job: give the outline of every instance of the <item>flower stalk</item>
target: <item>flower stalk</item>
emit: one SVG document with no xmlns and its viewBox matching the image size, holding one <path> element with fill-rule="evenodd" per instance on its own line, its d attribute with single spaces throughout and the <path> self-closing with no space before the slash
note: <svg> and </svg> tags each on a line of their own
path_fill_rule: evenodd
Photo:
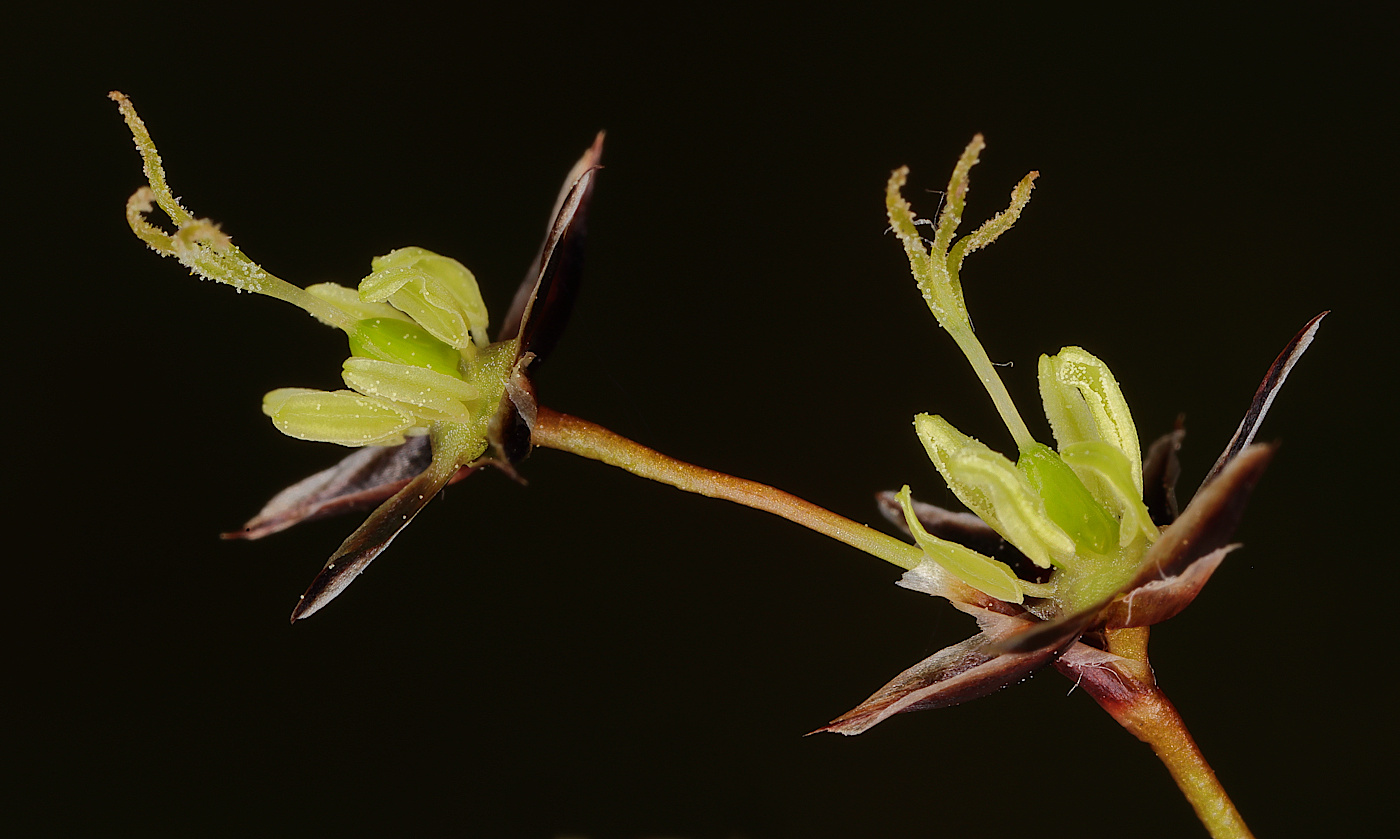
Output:
<svg viewBox="0 0 1400 839">
<path fill-rule="evenodd" d="M 564 451 L 623 469 L 637 476 L 673 486 L 684 491 L 729 501 L 774 514 L 844 543 L 907 570 L 923 562 L 923 552 L 918 548 L 771 486 L 691 464 L 665 455 L 588 421 L 540 406 L 532 430 L 532 438 L 535 445 Z"/>
<path fill-rule="evenodd" d="M 1187 728 L 1178 711 L 1157 685 L 1146 656 L 1148 627 L 1108 631 L 1106 639 L 1109 652 L 1121 656 L 1119 660 L 1076 669 L 1061 662 L 1057 667 L 1073 678 L 1127 731 L 1148 745 L 1163 763 L 1213 839 L 1252 839 L 1252 834 Z"/>
</svg>

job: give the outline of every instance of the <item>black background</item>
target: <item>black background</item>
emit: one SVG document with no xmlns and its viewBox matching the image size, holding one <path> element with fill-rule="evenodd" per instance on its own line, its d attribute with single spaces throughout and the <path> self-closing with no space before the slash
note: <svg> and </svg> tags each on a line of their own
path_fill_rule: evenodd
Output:
<svg viewBox="0 0 1400 839">
<path fill-rule="evenodd" d="M 888 171 L 908 163 L 914 207 L 931 216 L 956 155 L 977 130 L 990 144 L 973 176 L 967 228 L 996 212 L 1027 169 L 1043 173 L 1022 222 L 963 272 L 973 321 L 1037 432 L 1034 357 L 1079 343 L 1112 364 L 1147 440 L 1187 415 L 1184 492 L 1195 486 L 1227 439 L 1271 358 L 1311 315 L 1334 310 L 1261 432 L 1285 445 L 1255 497 L 1234 553 L 1190 610 L 1153 633 L 1157 673 L 1256 833 L 1273 837 L 1385 832 L 1396 742 L 1389 605 L 1394 573 L 1394 72 L 1381 24 L 1329 10 L 1325 16 L 1047 13 L 925 4 L 829 14 L 652 6 L 636 12 L 441 12 L 410 4 L 369 12 L 285 6 L 277 15 L 181 6 L 18 20 L 7 37 L 9 443 L 17 454 L 10 507 L 9 820 L 21 835 L 465 835 L 539 837 L 1204 836 L 1154 756 L 1054 672 L 967 706 L 894 718 L 861 737 L 801 736 L 852 706 L 905 666 L 972 631 L 946 604 L 895 587 L 896 569 L 773 517 L 664 488 L 559 452 L 539 451 L 525 464 L 528 488 L 488 472 L 450 489 L 330 609 L 291 629 L 285 621 L 297 595 L 355 521 L 331 519 L 252 544 L 218 542 L 281 486 L 336 460 L 340 451 L 281 437 L 257 410 L 262 393 L 277 386 L 335 387 L 344 341 L 288 306 L 190 278 L 129 235 L 121 211 L 141 168 L 107 90 L 129 93 L 160 143 L 175 191 L 271 271 L 297 283 L 359 280 L 374 256 L 411 243 L 456 256 L 473 269 L 497 318 L 534 253 L 559 181 L 598 128 L 610 132 L 592 218 L 586 285 L 568 334 L 538 379 L 542 400 L 682 458 L 772 483 L 864 522 L 877 522 L 871 493 L 908 482 L 923 499 L 950 502 L 909 426 L 914 412 L 936 412 L 999 448 L 1009 446 L 984 393 L 920 301 L 881 207 Z"/>
</svg>

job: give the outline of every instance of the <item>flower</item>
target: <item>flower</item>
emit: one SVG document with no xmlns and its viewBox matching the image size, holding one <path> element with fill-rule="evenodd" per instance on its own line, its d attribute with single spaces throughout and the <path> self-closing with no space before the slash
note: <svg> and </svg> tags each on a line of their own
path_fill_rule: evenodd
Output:
<svg viewBox="0 0 1400 839">
<path fill-rule="evenodd" d="M 294 621 L 316 612 L 343 590 L 444 486 L 483 462 L 509 469 L 529 449 L 536 404 L 526 369 L 550 347 L 565 318 L 580 264 L 572 224 L 583 217 L 601 150 L 601 133 L 567 180 L 540 255 L 497 342 L 488 341 L 488 314 L 473 274 L 458 261 L 417 247 L 400 248 L 373 260 L 370 273 L 353 289 L 328 282 L 303 289 L 272 275 L 246 256 L 211 220 L 194 218 L 167 186 L 162 161 L 143 122 L 125 95 L 112 92 L 141 153 L 148 183 L 129 198 L 126 217 L 134 233 L 158 253 L 173 257 L 198 276 L 290 302 L 346 334 L 351 355 L 341 366 L 346 389 L 330 391 L 291 387 L 268 392 L 262 408 L 281 432 L 297 438 L 379 450 L 347 457 L 340 465 L 286 490 L 262 512 L 254 537 L 330 511 L 383 501 L 330 558 L 291 614 Z M 177 228 L 172 234 L 161 229 L 146 218 L 158 206 Z M 424 459 L 424 440 L 432 449 Z"/>
<path fill-rule="evenodd" d="M 1107 685 L 1144 676 L 1145 650 L 1137 663 L 1123 656 L 1125 641 L 1115 631 L 1149 626 L 1172 617 L 1188 605 L 1234 545 L 1228 543 L 1249 494 L 1273 455 L 1273 446 L 1249 444 L 1276 391 L 1313 336 L 1323 314 L 1307 324 L 1274 363 L 1235 438 L 1189 506 L 1178 517 L 1174 495 L 1181 428 L 1154 443 L 1144 461 L 1131 412 L 1108 365 L 1084 349 L 1072 346 L 1039 360 L 1038 375 L 1043 405 L 1057 444 L 1054 449 L 1033 439 L 971 326 L 958 277 L 965 255 L 989 244 L 1012 226 L 1027 204 L 1037 172 L 1029 173 L 1013 191 L 1009 207 L 954 244 L 968 189 L 968 176 L 985 144 L 979 134 L 956 164 L 931 241 L 920 236 L 913 212 L 901 193 L 908 169 L 894 171 L 887 188 L 887 211 L 925 301 L 974 367 L 1017 445 L 1015 462 L 960 431 L 939 415 L 919 414 L 913 426 L 938 472 L 970 513 L 956 513 L 913 501 L 909 487 L 880 496 L 882 510 L 911 536 L 926 555 L 923 562 L 903 576 L 900 585 L 944 598 L 976 618 L 982 632 L 911 667 L 860 705 L 819 730 L 855 735 L 895 713 L 960 703 L 1012 684 L 1050 663 L 1088 684 L 1098 699 Z M 1097 675 L 1112 667 L 1113 681 Z"/>
</svg>

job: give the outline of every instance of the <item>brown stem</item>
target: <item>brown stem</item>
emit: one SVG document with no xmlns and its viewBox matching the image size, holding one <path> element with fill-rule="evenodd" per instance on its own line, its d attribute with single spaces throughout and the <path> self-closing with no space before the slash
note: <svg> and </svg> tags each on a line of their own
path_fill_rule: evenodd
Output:
<svg viewBox="0 0 1400 839">
<path fill-rule="evenodd" d="M 906 569 L 916 567 L 924 558 L 920 549 L 773 487 L 676 460 L 585 420 L 540 406 L 531 433 L 534 445 L 558 449 L 616 466 L 639 476 L 671 485 L 686 491 L 730 501 L 778 515 Z"/>
</svg>

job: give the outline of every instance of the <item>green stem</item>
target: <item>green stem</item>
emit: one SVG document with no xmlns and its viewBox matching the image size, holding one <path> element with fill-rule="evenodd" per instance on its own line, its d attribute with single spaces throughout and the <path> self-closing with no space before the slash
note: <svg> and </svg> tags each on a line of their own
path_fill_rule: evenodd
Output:
<svg viewBox="0 0 1400 839">
<path fill-rule="evenodd" d="M 1109 651 L 1126 659 L 1118 668 L 1125 680 L 1114 680 L 1119 689 L 1107 693 L 1086 684 L 1088 691 L 1125 729 L 1150 746 L 1166 767 L 1210 834 L 1215 839 L 1253 839 L 1253 836 L 1186 727 L 1177 710 L 1157 686 L 1146 654 L 1148 627 L 1107 631 L 1105 635 Z"/>
<path fill-rule="evenodd" d="M 1190 734 L 1176 709 L 1156 686 L 1131 703 L 1109 712 L 1128 730 L 1151 747 L 1165 765 L 1203 824 L 1214 839 L 1254 839 L 1248 828 Z"/>
<path fill-rule="evenodd" d="M 918 548 L 773 487 L 690 464 L 664 455 L 588 421 L 540 406 L 532 431 L 532 440 L 535 445 L 561 450 L 621 468 L 638 476 L 674 486 L 685 491 L 726 500 L 775 514 L 905 569 L 912 569 L 924 560 L 923 552 Z"/>
<path fill-rule="evenodd" d="M 1123 658 L 1125 662 L 1119 663 L 1119 668 L 1129 671 L 1133 678 L 1144 685 L 1155 686 L 1155 676 L 1147 656 L 1147 647 L 1151 626 L 1107 629 L 1104 633 L 1108 651 Z"/>
</svg>

